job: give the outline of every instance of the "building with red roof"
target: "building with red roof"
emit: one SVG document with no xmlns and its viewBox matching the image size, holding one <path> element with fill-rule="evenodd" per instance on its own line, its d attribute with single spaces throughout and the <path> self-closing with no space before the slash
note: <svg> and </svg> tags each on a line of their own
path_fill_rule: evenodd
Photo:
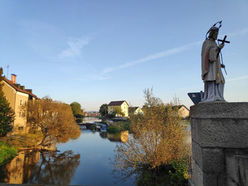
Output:
<svg viewBox="0 0 248 186">
<path fill-rule="evenodd" d="M 17 76 L 14 74 L 11 75 L 11 80 L 7 79 L 8 78 L 2 77 L 1 85 L 2 83 L 2 89 L 4 94 L 10 106 L 14 112 L 15 114 L 15 119 L 13 123 L 13 133 L 27 132 L 28 129 L 27 124 L 27 104 L 29 100 L 35 100 L 39 98 L 36 95 L 32 93 L 32 89 L 25 89 L 24 85 L 17 84 L 16 79 Z"/>
</svg>

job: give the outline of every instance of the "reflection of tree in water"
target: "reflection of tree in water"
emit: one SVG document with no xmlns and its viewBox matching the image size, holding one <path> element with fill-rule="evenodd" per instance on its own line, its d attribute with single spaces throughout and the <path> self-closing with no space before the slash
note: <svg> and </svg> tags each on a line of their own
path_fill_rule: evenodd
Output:
<svg viewBox="0 0 248 186">
<path fill-rule="evenodd" d="M 17 156 L 12 160 L 11 161 L 0 168 L 0 182 L 4 182 L 9 183 L 19 184 L 23 182 L 23 172 L 25 156 L 25 152 L 23 151 L 21 152 L 19 152 Z"/>
<path fill-rule="evenodd" d="M 68 185 L 78 166 L 80 162 L 80 155 L 78 154 L 74 155 L 72 151 L 66 151 L 63 153 L 58 154 L 53 151 L 44 151 L 42 152 L 38 151 L 34 151 L 23 151 L 18 154 L 12 161 L 5 165 L 0 167 L 0 182 L 10 183 L 14 184 L 29 183 L 53 184 L 60 185 Z"/>
<path fill-rule="evenodd" d="M 104 139 L 108 138 L 110 140 L 108 141 L 115 142 L 121 142 L 126 143 L 128 139 L 129 133 L 128 131 L 121 131 L 120 133 L 110 134 L 112 133 L 102 132 L 100 133 L 100 137 Z"/>
<path fill-rule="evenodd" d="M 74 155 L 72 151 L 65 151 L 64 153 L 58 154 L 55 152 L 41 152 L 40 156 L 41 158 L 40 162 L 38 164 L 32 165 L 27 165 L 28 167 L 24 169 L 29 171 L 32 167 L 32 171 L 31 175 L 25 174 L 24 182 L 27 183 L 48 184 L 65 185 L 69 185 L 70 181 L 76 170 L 80 162 L 80 154 L 78 154 Z"/>
</svg>

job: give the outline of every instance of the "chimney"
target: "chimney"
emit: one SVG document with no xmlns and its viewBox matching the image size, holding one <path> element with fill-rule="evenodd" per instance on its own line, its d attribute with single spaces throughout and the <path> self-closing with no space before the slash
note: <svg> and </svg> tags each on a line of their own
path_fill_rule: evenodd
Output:
<svg viewBox="0 0 248 186">
<path fill-rule="evenodd" d="M 11 79 L 12 83 L 16 84 L 16 75 L 15 74 L 11 74 Z"/>
</svg>

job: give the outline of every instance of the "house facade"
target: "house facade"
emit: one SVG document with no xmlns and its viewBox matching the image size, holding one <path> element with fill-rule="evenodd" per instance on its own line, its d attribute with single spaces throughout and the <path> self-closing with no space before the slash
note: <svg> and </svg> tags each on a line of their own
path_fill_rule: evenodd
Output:
<svg viewBox="0 0 248 186">
<path fill-rule="evenodd" d="M 16 83 L 16 76 L 17 75 L 13 74 L 11 76 L 11 80 L 6 79 L 8 78 L 3 77 L 1 83 L 3 85 L 2 88 L 4 94 L 10 106 L 14 112 L 15 114 L 15 118 L 13 124 L 13 133 L 27 132 L 28 128 L 27 125 L 27 113 L 26 108 L 27 110 L 27 104 L 29 100 L 34 100 L 38 97 L 33 94 L 31 89 L 25 89 L 25 87 L 21 85 Z"/>
<path fill-rule="evenodd" d="M 185 118 L 189 117 L 190 113 L 190 110 L 184 105 L 176 105 L 178 106 L 173 106 L 173 107 L 178 109 L 178 113 L 179 117 L 184 118 Z"/>
<path fill-rule="evenodd" d="M 117 112 L 116 116 L 121 117 L 121 116 L 126 117 L 128 117 L 129 116 L 128 109 L 129 106 L 127 102 L 125 100 L 123 101 L 111 101 L 108 105 L 108 114 L 111 114 L 117 111 L 119 111 L 123 113 L 123 115 L 122 115 L 118 113 Z"/>
<path fill-rule="evenodd" d="M 134 115 L 143 114 L 143 112 L 141 108 L 139 107 L 129 107 L 129 116 Z"/>
</svg>

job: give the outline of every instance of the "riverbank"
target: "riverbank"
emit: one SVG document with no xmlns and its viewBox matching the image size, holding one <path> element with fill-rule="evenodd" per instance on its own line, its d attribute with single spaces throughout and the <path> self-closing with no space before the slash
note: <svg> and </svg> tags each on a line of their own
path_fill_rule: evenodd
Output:
<svg viewBox="0 0 248 186">
<path fill-rule="evenodd" d="M 5 164 L 12 160 L 18 153 L 20 151 L 30 149 L 43 149 L 39 146 L 36 145 L 39 144 L 42 139 L 42 135 L 43 134 L 39 133 L 34 134 L 28 133 L 24 134 L 20 134 L 10 135 L 3 137 L 0 138 L 0 166 Z"/>
<path fill-rule="evenodd" d="M 109 132 L 107 133 L 114 134 L 121 133 L 123 131 L 129 131 L 130 133 L 130 128 L 131 122 L 129 121 L 117 121 L 119 122 L 115 122 L 110 125 L 107 130 Z"/>
<path fill-rule="evenodd" d="M 17 149 L 15 147 L 7 145 L 7 144 L 1 141 L 0 142 L 0 166 L 3 165 L 8 162 L 17 155 Z"/>
<path fill-rule="evenodd" d="M 18 150 L 24 150 L 28 148 L 33 148 L 35 147 L 41 142 L 42 138 L 42 134 L 40 133 L 33 134 L 31 133 L 27 133 L 25 134 L 21 134 L 9 135 L 6 139 L 6 143 L 11 146 L 13 146 Z"/>
</svg>

